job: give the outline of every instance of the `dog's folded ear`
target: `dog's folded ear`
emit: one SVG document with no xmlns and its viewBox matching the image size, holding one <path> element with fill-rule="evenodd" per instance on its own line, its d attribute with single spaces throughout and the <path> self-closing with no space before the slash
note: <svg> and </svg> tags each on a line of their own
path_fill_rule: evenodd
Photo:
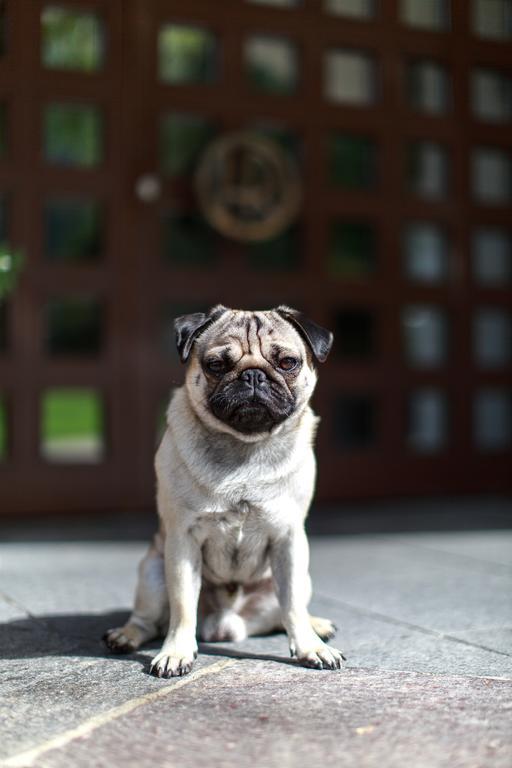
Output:
<svg viewBox="0 0 512 768">
<path fill-rule="evenodd" d="M 306 317 L 299 311 L 286 306 L 279 306 L 276 311 L 286 320 L 291 323 L 306 342 L 310 348 L 315 358 L 319 362 L 324 362 L 327 358 L 332 346 L 333 340 L 333 334 L 328 330 L 318 325 Z"/>
<path fill-rule="evenodd" d="M 227 311 L 226 306 L 218 305 L 209 310 L 208 314 L 200 312 L 188 314 L 178 317 L 174 320 L 174 325 L 176 344 L 182 362 L 186 363 L 191 353 L 192 346 L 201 333 Z"/>
</svg>

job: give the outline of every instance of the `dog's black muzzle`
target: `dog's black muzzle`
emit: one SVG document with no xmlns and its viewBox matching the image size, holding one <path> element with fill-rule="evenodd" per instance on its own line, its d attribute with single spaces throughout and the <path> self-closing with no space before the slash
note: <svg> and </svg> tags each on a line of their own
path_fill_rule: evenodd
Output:
<svg viewBox="0 0 512 768">
<path fill-rule="evenodd" d="M 237 379 L 231 382 L 224 388 L 215 392 L 209 399 L 211 410 L 216 417 L 238 431 L 245 434 L 252 434 L 270 431 L 276 425 L 288 418 L 293 412 L 295 404 L 294 399 L 275 382 L 269 378 L 262 369 L 245 369 Z"/>
</svg>

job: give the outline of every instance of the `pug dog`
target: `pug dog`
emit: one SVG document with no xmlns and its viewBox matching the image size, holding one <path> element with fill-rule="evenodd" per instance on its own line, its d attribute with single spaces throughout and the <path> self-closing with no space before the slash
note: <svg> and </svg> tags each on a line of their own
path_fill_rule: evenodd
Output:
<svg viewBox="0 0 512 768">
<path fill-rule="evenodd" d="M 113 652 L 132 652 L 145 642 L 166 633 L 163 646 L 151 663 L 151 673 L 158 677 L 180 676 L 190 672 L 198 652 L 197 637 L 205 641 L 240 641 L 250 635 L 261 635 L 284 629 L 288 636 L 291 655 L 303 666 L 333 670 L 341 668 L 343 655 L 325 642 L 335 634 L 335 626 L 328 620 L 309 615 L 311 584 L 308 567 L 309 551 L 304 524 L 313 493 L 316 469 L 313 444 L 318 419 L 308 405 L 317 380 L 315 364 L 326 360 L 334 338 L 331 333 L 287 306 L 257 312 L 229 309 L 219 304 L 209 312 L 186 315 L 175 319 L 176 342 L 182 361 L 188 364 L 184 385 L 175 391 L 167 411 L 167 428 L 156 455 L 157 499 L 161 527 L 140 565 L 134 610 L 125 626 L 107 631 L 104 640 Z"/>
</svg>

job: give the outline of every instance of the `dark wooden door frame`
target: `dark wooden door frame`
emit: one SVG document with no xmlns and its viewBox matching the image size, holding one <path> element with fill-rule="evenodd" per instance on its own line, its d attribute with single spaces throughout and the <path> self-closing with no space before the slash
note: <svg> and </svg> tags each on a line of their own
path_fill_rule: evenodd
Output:
<svg viewBox="0 0 512 768">
<path fill-rule="evenodd" d="M 43 0 L 33 0 L 29 3 L 7 3 L 7 61 L 1 64 L 0 84 L 8 105 L 10 125 L 7 167 L 1 171 L 0 181 L 10 196 L 10 240 L 25 253 L 26 262 L 20 282 L 10 302 L 10 344 L 7 356 L 0 361 L 0 378 L 10 404 L 10 449 L 8 459 L 0 467 L 1 513 L 90 510 L 139 504 L 141 491 L 135 474 L 136 455 L 130 444 L 130 421 L 136 411 L 137 384 L 133 370 L 136 318 L 132 311 L 134 302 L 133 250 L 125 227 L 127 198 L 125 161 L 129 147 L 124 128 L 127 117 L 124 100 L 125 16 L 123 0 L 89 0 L 85 5 L 101 14 L 106 24 L 108 45 L 105 65 L 101 72 L 83 74 L 43 70 L 40 61 L 40 16 Z M 45 461 L 39 453 L 39 399 L 45 385 L 94 386 L 106 401 L 106 460 L 94 465 L 63 465 Z M 105 203 L 105 228 L 107 240 L 101 262 L 92 266 L 70 266 L 45 262 L 43 252 L 42 206 L 50 194 L 88 196 Z M 100 167 L 86 171 L 46 166 L 42 154 L 42 105 L 54 101 L 97 104 L 104 114 L 104 159 Z M 58 295 L 79 295 L 85 291 L 103 299 L 105 310 L 105 341 L 99 358 L 91 360 L 76 359 L 54 360 L 43 355 L 43 309 L 46 298 Z M 72 0 L 66 4 L 82 9 L 85 4 Z"/>
</svg>

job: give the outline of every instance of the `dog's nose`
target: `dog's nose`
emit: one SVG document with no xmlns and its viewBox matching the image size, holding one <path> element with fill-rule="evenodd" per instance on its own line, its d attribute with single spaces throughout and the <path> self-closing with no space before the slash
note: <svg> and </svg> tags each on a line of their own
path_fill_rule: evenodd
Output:
<svg viewBox="0 0 512 768">
<path fill-rule="evenodd" d="M 267 379 L 267 377 L 264 371 L 260 369 L 245 369 L 240 375 L 239 379 L 250 386 L 250 387 L 255 388 L 263 384 Z"/>
</svg>

